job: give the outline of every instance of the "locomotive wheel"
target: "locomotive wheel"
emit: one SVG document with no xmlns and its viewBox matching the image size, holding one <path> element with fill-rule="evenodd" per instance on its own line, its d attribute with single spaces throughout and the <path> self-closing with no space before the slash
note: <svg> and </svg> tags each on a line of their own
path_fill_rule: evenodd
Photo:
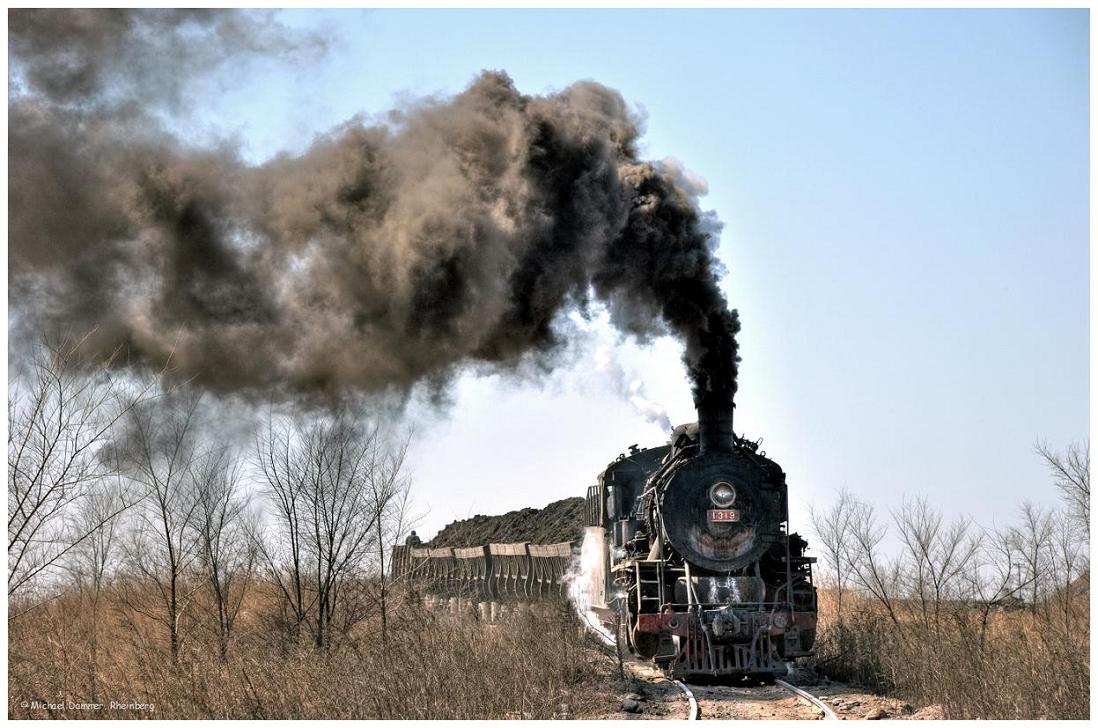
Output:
<svg viewBox="0 0 1098 728">
<path fill-rule="evenodd" d="M 625 616 L 627 620 L 625 627 L 629 649 L 634 654 L 645 659 L 650 659 L 658 653 L 659 641 L 659 636 L 653 634 L 636 631 L 637 613 L 634 606 L 631 604 L 627 607 Z"/>
<path fill-rule="evenodd" d="M 630 626 L 629 631 L 630 637 L 629 641 L 630 647 L 633 653 L 645 659 L 651 659 L 658 653 L 659 641 L 659 636 L 654 634 L 638 632 L 634 626 Z"/>
</svg>

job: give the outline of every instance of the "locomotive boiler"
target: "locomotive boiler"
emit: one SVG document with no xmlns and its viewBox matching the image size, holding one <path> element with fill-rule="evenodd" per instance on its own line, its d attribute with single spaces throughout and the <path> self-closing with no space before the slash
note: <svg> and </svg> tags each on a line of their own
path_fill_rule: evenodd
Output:
<svg viewBox="0 0 1098 728">
<path fill-rule="evenodd" d="M 617 630 L 632 652 L 679 676 L 751 676 L 766 681 L 787 671 L 786 662 L 811 654 L 816 632 L 816 591 L 812 582 L 812 558 L 805 556 L 806 540 L 788 530 L 788 496 L 785 475 L 779 465 L 759 451 L 757 443 L 734 436 L 731 411 L 700 410 L 698 423 L 675 427 L 668 444 L 646 449 L 634 447 L 611 463 L 587 492 L 585 560 L 601 560 L 601 575 L 591 607 L 608 629 Z"/>
</svg>

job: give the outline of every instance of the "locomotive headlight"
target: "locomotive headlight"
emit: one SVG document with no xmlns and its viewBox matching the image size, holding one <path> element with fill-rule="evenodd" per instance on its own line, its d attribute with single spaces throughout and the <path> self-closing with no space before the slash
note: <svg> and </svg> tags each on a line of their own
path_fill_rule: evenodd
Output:
<svg viewBox="0 0 1098 728">
<path fill-rule="evenodd" d="M 726 508 L 732 505 L 736 498 L 736 492 L 733 486 L 729 483 L 725 481 L 719 481 L 710 488 L 709 495 L 711 502 L 719 508 Z"/>
<path fill-rule="evenodd" d="M 785 629 L 789 624 L 789 615 L 783 611 L 777 611 L 773 613 L 771 621 L 774 628 L 779 629 Z"/>
</svg>

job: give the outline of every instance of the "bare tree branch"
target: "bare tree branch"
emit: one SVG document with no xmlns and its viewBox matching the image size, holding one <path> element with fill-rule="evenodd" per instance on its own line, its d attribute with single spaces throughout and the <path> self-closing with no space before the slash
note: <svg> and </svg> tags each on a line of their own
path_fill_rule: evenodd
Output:
<svg viewBox="0 0 1098 728">
<path fill-rule="evenodd" d="M 82 366 L 73 355 L 78 345 L 65 340 L 57 345 L 43 347 L 33 362 L 25 391 L 17 383 L 8 402 L 8 599 L 18 595 L 58 569 L 68 554 L 132 504 L 131 500 L 118 502 L 116 511 L 99 513 L 103 520 L 94 523 L 77 516 L 77 510 L 114 471 L 114 462 L 102 454 L 120 420 L 140 403 L 150 399 L 150 387 L 135 387 L 110 377 L 109 362 L 94 366 Z"/>
<path fill-rule="evenodd" d="M 1069 444 L 1063 453 L 1056 452 L 1046 443 L 1042 441 L 1037 442 L 1034 447 L 1035 451 L 1044 461 L 1053 477 L 1054 484 L 1060 492 L 1062 497 L 1085 530 L 1089 535 L 1089 440 Z"/>
</svg>

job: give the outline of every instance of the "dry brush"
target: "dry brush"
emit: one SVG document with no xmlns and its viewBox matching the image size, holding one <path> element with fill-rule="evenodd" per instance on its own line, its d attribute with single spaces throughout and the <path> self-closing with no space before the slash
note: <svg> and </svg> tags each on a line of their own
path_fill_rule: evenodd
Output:
<svg viewBox="0 0 1098 728">
<path fill-rule="evenodd" d="M 816 665 L 819 671 L 836 679 L 849 680 L 923 704 L 940 704 L 947 718 L 1087 718 L 1089 714 L 1089 461 L 1087 445 L 1072 445 L 1061 455 L 1040 444 L 1037 453 L 1048 462 L 1067 507 L 1055 510 L 1022 503 L 1015 524 L 988 530 L 960 516 L 950 520 L 924 499 L 910 499 L 885 519 L 871 505 L 843 491 L 829 509 L 812 512 L 821 561 L 820 626 Z M 882 544 L 890 527 L 901 545 L 897 553 L 886 555 Z"/>
</svg>

